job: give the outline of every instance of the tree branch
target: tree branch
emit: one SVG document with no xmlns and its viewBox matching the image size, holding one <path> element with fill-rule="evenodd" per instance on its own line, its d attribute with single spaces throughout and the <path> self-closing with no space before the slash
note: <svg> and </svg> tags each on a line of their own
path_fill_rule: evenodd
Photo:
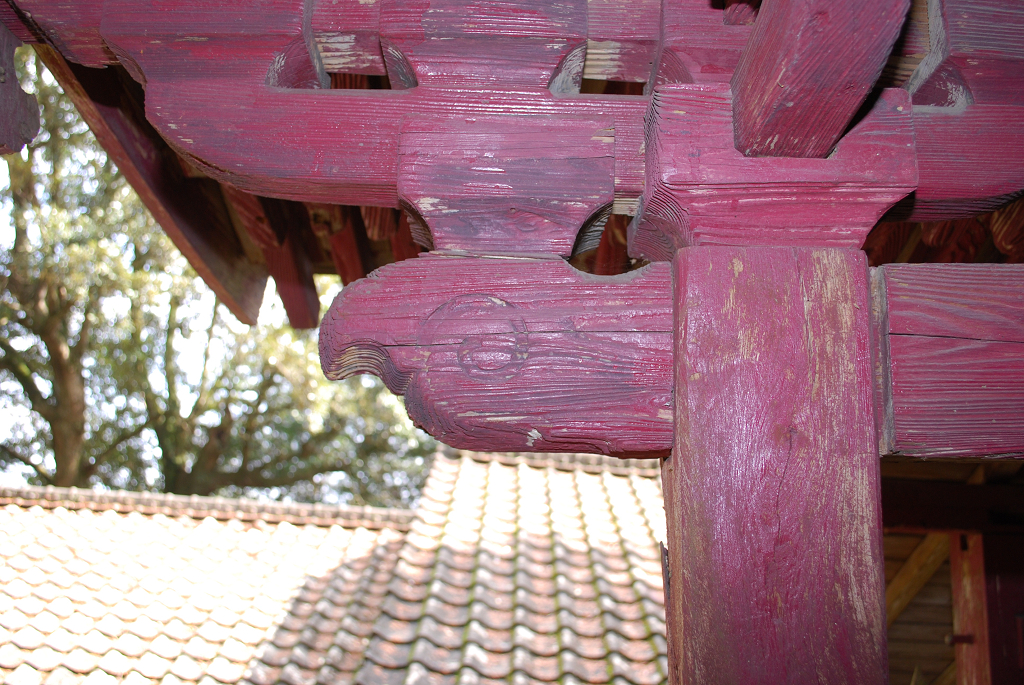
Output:
<svg viewBox="0 0 1024 685">
<path fill-rule="evenodd" d="M 46 472 L 41 465 L 33 463 L 29 458 L 22 455 L 4 443 L 0 443 L 0 450 L 10 458 L 25 464 L 33 468 L 37 474 L 47 485 L 53 485 L 53 479 L 52 475 Z"/>
<path fill-rule="evenodd" d="M 98 465 L 104 461 L 123 443 L 141 434 L 148 426 L 148 422 L 144 422 L 130 430 L 125 430 L 111 443 L 101 452 L 94 456 L 93 463 Z"/>
<path fill-rule="evenodd" d="M 47 421 L 52 421 L 56 419 L 55 409 L 49 402 L 36 385 L 30 368 L 21 355 L 4 340 L 0 340 L 0 348 L 4 353 L 4 357 L 0 357 L 0 369 L 5 369 L 11 373 L 27 395 L 33 410 Z"/>
</svg>

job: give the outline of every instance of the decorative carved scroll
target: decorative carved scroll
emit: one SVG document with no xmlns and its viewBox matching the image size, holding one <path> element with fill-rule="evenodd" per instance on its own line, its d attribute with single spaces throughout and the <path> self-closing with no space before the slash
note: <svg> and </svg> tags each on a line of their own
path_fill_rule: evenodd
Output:
<svg viewBox="0 0 1024 685">
<path fill-rule="evenodd" d="M 672 441 L 672 307 L 668 265 L 660 264 L 617 277 L 596 277 L 578 272 L 561 260 L 464 257 L 432 254 L 382 268 L 343 290 L 324 319 L 321 329 L 321 360 L 327 377 L 337 379 L 364 372 L 380 376 L 392 391 L 405 395 L 407 411 L 418 425 L 451 446 L 473 449 L 561 452 L 595 452 L 627 457 L 665 456 Z"/>
</svg>

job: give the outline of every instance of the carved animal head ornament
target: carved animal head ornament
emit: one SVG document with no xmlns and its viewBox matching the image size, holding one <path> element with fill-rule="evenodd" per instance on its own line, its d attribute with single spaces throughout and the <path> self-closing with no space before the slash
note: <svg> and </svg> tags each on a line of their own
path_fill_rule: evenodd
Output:
<svg viewBox="0 0 1024 685">
<path fill-rule="evenodd" d="M 409 415 L 423 429 L 452 446 L 476 449 L 567 452 L 585 451 L 626 456 L 660 456 L 668 452 L 672 434 L 671 366 L 672 314 L 668 264 L 657 264 L 624 276 L 600 278 L 580 273 L 560 259 L 523 259 L 430 255 L 385 267 L 344 289 L 322 322 L 320 343 L 323 368 L 328 378 L 339 379 L 363 372 L 378 375 L 396 394 L 404 394 Z"/>
</svg>

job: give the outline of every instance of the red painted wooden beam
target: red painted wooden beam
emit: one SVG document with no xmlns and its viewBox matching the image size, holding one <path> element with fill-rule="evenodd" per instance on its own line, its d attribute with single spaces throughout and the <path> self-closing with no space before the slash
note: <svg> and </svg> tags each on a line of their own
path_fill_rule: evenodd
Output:
<svg viewBox="0 0 1024 685">
<path fill-rule="evenodd" d="M 909 220 L 930 221 L 965 218 L 991 211 L 1020 196 L 1024 190 L 1024 165 L 1018 163 L 1024 153 L 1024 106 L 996 104 L 974 104 L 965 108 L 914 106 L 916 145 L 920 174 L 919 186 L 910 202 Z"/>
<path fill-rule="evenodd" d="M 417 85 L 447 87 L 518 87 L 549 88 L 559 93 L 579 92 L 586 46 L 587 0 L 566 0 L 556 3 L 539 0 L 519 0 L 514 3 L 481 3 L 470 0 L 381 0 L 381 42 L 392 86 L 410 88 Z"/>
<path fill-rule="evenodd" d="M 1024 6 L 1018 3 L 1008 3 L 997 0 L 931 0 L 929 14 L 930 50 L 907 84 L 915 105 L 926 105 L 962 107 L 972 104 L 1000 104 L 1024 106 Z"/>
<path fill-rule="evenodd" d="M 950 571 L 953 606 L 953 634 L 964 638 L 955 643 L 957 678 L 957 685 L 993 685 L 989 652 L 989 622 L 986 598 L 986 578 L 982 535 L 972 532 L 952 531 L 950 537 Z"/>
<path fill-rule="evenodd" d="M 394 393 L 403 394 L 410 417 L 425 431 L 454 447 L 503 451 L 590 452 L 629 457 L 665 456 L 672 440 L 672 307 L 668 265 L 660 264 L 617 277 L 596 277 L 576 271 L 561 259 L 476 258 L 433 254 L 387 266 L 343 290 L 323 320 L 320 337 L 321 360 L 327 378 L 338 379 L 364 372 L 380 376 Z"/>
<path fill-rule="evenodd" d="M 484 253 L 540 253 L 570 255 L 580 228 L 597 212 L 610 209 L 614 199 L 614 120 L 610 117 L 597 120 L 574 117 L 479 117 L 452 119 L 408 116 L 404 119 L 401 130 L 398 191 L 404 205 L 424 219 L 431 230 L 433 248 Z"/>
<path fill-rule="evenodd" d="M 1024 454 L 1024 265 L 968 264 L 902 265 L 891 264 L 873 271 L 873 302 L 878 354 L 877 394 L 879 411 L 881 453 L 920 457 L 1010 457 Z"/>
<path fill-rule="evenodd" d="M 910 0 L 865 0 L 835 3 L 830 0 L 764 0 L 757 21 L 731 81 L 735 98 L 735 147 L 748 156 L 799 157 L 826 157 L 836 145 L 881 73 L 910 6 Z"/>
<path fill-rule="evenodd" d="M 118 73 L 112 70 L 87 69 L 69 63 L 49 47 L 38 46 L 36 51 L 72 101 L 100 144 L 127 179 L 156 220 L 197 272 L 239 320 L 254 325 L 262 302 L 267 276 L 266 267 L 247 258 L 232 225 L 218 187 L 210 179 L 185 179 L 176 160 L 167 158 L 167 149 L 157 132 L 146 122 L 141 107 L 141 89 L 138 102 L 126 94 L 111 101 L 111 93 L 121 93 Z"/>
<path fill-rule="evenodd" d="M 591 79 L 632 82 L 645 82 L 649 80 L 658 42 L 661 7 L 659 0 L 632 0 L 626 3 L 619 0 L 587 0 L 587 49 L 583 77 Z"/>
<path fill-rule="evenodd" d="M 14 51 L 23 44 L 10 30 L 0 23 L 0 154 L 4 155 L 18 152 L 27 144 L 33 140 L 39 128 L 39 109 L 35 97 L 21 89 L 14 63 Z"/>
<path fill-rule="evenodd" d="M 872 416 L 872 376 L 868 319 L 867 267 L 863 254 L 855 250 L 699 247 L 680 250 L 673 265 L 676 312 L 676 443 L 662 473 L 668 523 L 667 617 L 671 682 L 727 685 L 840 683 L 881 685 L 887 681 L 879 470 Z"/>
<path fill-rule="evenodd" d="M 859 248 L 874 224 L 889 207 L 916 187 L 917 177 L 911 107 L 904 91 L 887 90 L 870 112 L 840 143 L 830 159 L 754 158 L 743 156 L 733 146 L 734 104 L 726 84 L 661 86 L 657 89 L 648 114 L 647 181 L 638 216 L 630 227 L 630 254 L 654 260 L 668 260 L 676 249 L 692 245 L 823 245 Z"/>
<path fill-rule="evenodd" d="M 274 280 L 291 325 L 295 328 L 313 328 L 319 323 L 319 301 L 308 256 L 298 244 L 300 232 L 295 224 L 297 217 L 292 207 L 283 206 L 279 200 L 262 199 L 227 185 L 223 190 L 252 241 L 261 249 L 269 272 Z"/>
<path fill-rule="evenodd" d="M 659 47 L 650 81 L 652 86 L 676 83 L 729 83 L 751 33 L 750 25 L 731 25 L 726 23 L 726 12 L 713 6 L 706 0 L 663 0 Z"/>
</svg>

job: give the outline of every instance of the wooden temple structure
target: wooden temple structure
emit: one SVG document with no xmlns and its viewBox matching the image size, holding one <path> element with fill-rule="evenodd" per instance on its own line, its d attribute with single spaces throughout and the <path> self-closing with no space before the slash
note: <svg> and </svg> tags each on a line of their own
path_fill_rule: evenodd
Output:
<svg viewBox="0 0 1024 685">
<path fill-rule="evenodd" d="M 0 5 L 3 26 L 0 141 L 12 152 L 32 137 L 34 109 L 11 77 L 14 45 L 32 43 L 166 232 L 240 321 L 254 322 L 268 276 L 273 276 L 293 326 L 321 326 L 321 362 L 329 378 L 374 372 L 404 399 L 416 424 L 453 447 L 494 451 L 585 452 L 661 460 L 669 532 L 664 567 L 673 684 L 887 683 L 887 627 L 947 559 L 952 593 L 954 665 L 936 683 L 1024 683 L 1024 202 L 1024 3 L 987 0 L 721 0 L 10 0 Z M 882 530 L 924 535 L 886 583 Z M 337 273 L 348 284 L 321 322 L 314 273 Z"/>
</svg>

